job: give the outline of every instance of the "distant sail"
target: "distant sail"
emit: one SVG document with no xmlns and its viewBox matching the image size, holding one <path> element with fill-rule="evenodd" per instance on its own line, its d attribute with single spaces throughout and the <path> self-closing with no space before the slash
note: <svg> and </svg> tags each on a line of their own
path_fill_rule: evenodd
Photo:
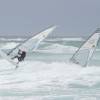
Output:
<svg viewBox="0 0 100 100">
<path fill-rule="evenodd" d="M 91 35 L 87 40 L 87 42 L 86 40 L 84 44 L 83 42 L 83 44 L 75 53 L 70 60 L 72 60 L 70 61 L 76 64 L 78 64 L 82 66 L 87 66 L 95 50 L 98 43 L 98 41 L 100 37 L 100 28 L 99 28 L 94 32 L 95 33 Z"/>
</svg>

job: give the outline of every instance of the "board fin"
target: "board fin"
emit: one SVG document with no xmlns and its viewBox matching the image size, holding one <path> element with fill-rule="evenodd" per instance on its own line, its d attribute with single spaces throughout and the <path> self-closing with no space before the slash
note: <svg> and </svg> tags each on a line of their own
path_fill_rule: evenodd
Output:
<svg viewBox="0 0 100 100">
<path fill-rule="evenodd" d="M 76 64 L 78 64 L 85 67 L 87 66 L 96 48 L 100 37 L 100 28 L 99 28 L 85 41 L 82 45 L 75 53 L 70 60 L 72 62 Z"/>
</svg>

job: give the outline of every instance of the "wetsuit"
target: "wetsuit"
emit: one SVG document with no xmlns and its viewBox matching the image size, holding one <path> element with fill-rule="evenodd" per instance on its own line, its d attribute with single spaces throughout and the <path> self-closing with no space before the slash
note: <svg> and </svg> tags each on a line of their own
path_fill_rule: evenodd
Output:
<svg viewBox="0 0 100 100">
<path fill-rule="evenodd" d="M 23 61 L 26 56 L 26 52 L 25 51 L 21 51 L 23 52 L 20 54 L 20 57 L 18 57 L 18 61 Z"/>
<path fill-rule="evenodd" d="M 24 51 L 19 50 L 18 52 L 18 56 L 17 54 L 16 56 L 11 59 L 13 59 L 17 58 L 19 62 L 24 60 L 24 59 L 26 56 L 26 52 Z"/>
</svg>

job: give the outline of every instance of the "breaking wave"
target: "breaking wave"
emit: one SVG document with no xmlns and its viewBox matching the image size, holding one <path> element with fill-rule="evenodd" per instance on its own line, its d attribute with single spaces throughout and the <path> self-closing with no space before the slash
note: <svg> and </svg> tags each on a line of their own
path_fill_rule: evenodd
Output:
<svg viewBox="0 0 100 100">
<path fill-rule="evenodd" d="M 16 67 L 11 65 L 11 64 L 4 60 L 0 60 L 0 89 L 4 88 L 11 89 L 16 88 L 16 90 L 26 89 L 26 85 L 27 87 L 27 89 L 31 89 L 35 87 L 35 88 L 39 86 L 46 86 L 59 85 L 61 86 L 66 85 L 64 86 L 69 85 L 73 83 L 75 84 L 79 84 L 87 86 L 92 86 L 100 82 L 99 76 L 100 74 L 100 68 L 95 66 L 84 68 L 80 66 L 69 63 L 60 63 L 56 62 L 52 63 L 47 63 L 39 62 L 25 61 L 25 62 L 20 64 L 20 67 L 16 70 L 14 70 L 14 67 Z M 1 86 L 3 85 L 4 87 Z"/>
<path fill-rule="evenodd" d="M 48 46 L 43 47 L 37 50 L 37 52 L 51 53 L 71 53 L 77 50 L 77 47 L 71 46 L 67 46 L 55 43 L 56 44 L 52 44 Z M 13 42 L 9 42 L 11 43 L 7 43 L 0 48 L 4 49 L 11 49 L 18 45 L 20 43 Z M 44 43 L 44 45 L 45 45 L 45 44 Z"/>
<path fill-rule="evenodd" d="M 38 49 L 36 52 L 47 53 L 71 53 L 75 52 L 78 48 L 74 46 L 68 45 L 70 46 L 66 45 L 62 45 L 57 43 L 53 44 L 55 43 L 51 44 L 50 44 L 46 46 L 45 45 L 45 41 L 44 43 L 40 43 L 44 45 L 43 47 L 39 48 Z M 1 46 L 2 49 L 11 49 L 18 45 L 20 43 L 14 42 L 8 42 L 10 43 L 6 43 L 6 44 Z M 100 51 L 99 47 L 97 50 L 96 48 L 96 51 Z"/>
<path fill-rule="evenodd" d="M 26 39 L 24 38 L 0 38 L 0 41 L 6 41 L 10 42 L 15 41 L 24 41 Z"/>
<path fill-rule="evenodd" d="M 55 43 L 57 44 L 53 44 L 49 46 L 47 46 L 41 49 L 40 52 L 44 52 L 53 53 L 71 53 L 77 50 L 79 48 L 72 46 L 67 46 L 59 44 Z M 38 51 L 39 51 L 39 50 L 38 49 Z"/>
<path fill-rule="evenodd" d="M 48 41 L 84 41 L 84 39 L 80 37 L 78 38 L 55 38 L 51 39 L 53 38 L 49 39 L 45 39 Z"/>
<path fill-rule="evenodd" d="M 4 49 L 11 49 L 17 46 L 19 43 L 13 42 L 9 42 L 11 43 L 6 43 L 4 46 L 3 44 L 1 48 Z"/>
</svg>

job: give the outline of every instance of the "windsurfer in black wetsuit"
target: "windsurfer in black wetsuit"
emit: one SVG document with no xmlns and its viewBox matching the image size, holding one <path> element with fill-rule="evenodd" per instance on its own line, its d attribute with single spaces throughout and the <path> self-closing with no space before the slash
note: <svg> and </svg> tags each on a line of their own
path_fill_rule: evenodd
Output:
<svg viewBox="0 0 100 100">
<path fill-rule="evenodd" d="M 17 58 L 18 59 L 18 63 L 24 60 L 26 56 L 26 52 L 19 49 L 18 54 L 11 59 L 13 59 Z"/>
</svg>

